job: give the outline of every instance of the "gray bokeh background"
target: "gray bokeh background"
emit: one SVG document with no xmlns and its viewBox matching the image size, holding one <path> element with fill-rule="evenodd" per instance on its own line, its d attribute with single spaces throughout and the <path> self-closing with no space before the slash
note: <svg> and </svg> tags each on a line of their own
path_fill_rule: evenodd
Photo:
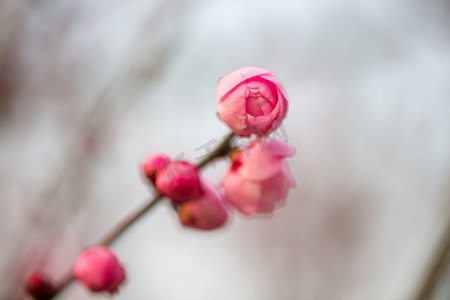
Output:
<svg viewBox="0 0 450 300">
<path fill-rule="evenodd" d="M 182 228 L 168 202 L 158 206 L 113 246 L 128 270 L 128 281 L 116 299 L 232 299 L 237 300 L 346 299 L 411 299 L 422 281 L 430 258 L 450 216 L 449 184 L 450 148 L 450 2 L 446 1 L 333 1 L 329 0 L 273 1 L 146 1 L 142 0 L 120 1 L 93 0 L 27 1 L 3 0 L 0 5 L 0 299 L 26 299 L 22 292 L 24 278 L 31 269 L 39 268 L 58 278 L 65 274 L 80 251 L 100 238 L 110 227 L 151 196 L 152 192 L 139 175 L 138 161 L 156 150 L 195 161 L 206 152 L 196 149 L 213 139 L 220 139 L 229 131 L 216 116 L 215 88 L 220 77 L 244 65 L 254 65 L 272 70 L 286 86 L 291 106 L 284 124 L 287 138 L 298 151 L 289 161 L 297 183 L 286 204 L 271 216 L 248 218 L 235 214 L 227 227 L 215 232 L 201 232 Z M 74 284 L 60 299 L 104 299 Z M 203 173 L 217 184 L 226 170 L 227 162 L 221 161 Z M 443 276 L 435 299 L 449 299 L 450 275 Z"/>
</svg>

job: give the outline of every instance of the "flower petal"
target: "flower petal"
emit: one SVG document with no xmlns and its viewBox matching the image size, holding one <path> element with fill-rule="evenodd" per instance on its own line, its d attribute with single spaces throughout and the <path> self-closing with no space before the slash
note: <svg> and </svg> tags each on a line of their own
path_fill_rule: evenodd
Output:
<svg viewBox="0 0 450 300">
<path fill-rule="evenodd" d="M 233 90 L 234 88 L 242 82 L 250 78 L 262 75 L 270 75 L 271 73 L 269 70 L 257 67 L 243 67 L 226 75 L 219 81 L 217 89 L 217 98 L 220 102 L 223 97 Z"/>
<path fill-rule="evenodd" d="M 237 135 L 242 136 L 246 136 L 250 135 L 249 128 L 247 121 L 246 104 L 243 100 L 247 91 L 247 87 L 246 84 L 242 84 L 232 91 L 225 100 L 219 103 L 218 110 L 218 115 Z"/>
<path fill-rule="evenodd" d="M 245 150 L 240 153 L 238 158 L 241 162 L 241 167 L 238 169 L 239 175 L 248 180 L 257 181 L 264 180 L 268 178 L 273 176 L 281 170 L 282 166 L 281 159 L 270 154 L 272 153 L 266 151 L 264 140 L 260 139 L 251 144 L 249 148 Z"/>
<path fill-rule="evenodd" d="M 246 215 L 250 215 L 258 211 L 259 202 L 261 197 L 262 187 L 257 183 L 245 180 L 234 172 L 229 172 L 224 178 L 222 185 L 223 185 L 225 192 L 225 197 L 226 201 L 232 205 L 241 212 Z"/>
<path fill-rule="evenodd" d="M 263 140 L 264 149 L 270 153 L 270 155 L 282 158 L 286 157 L 290 157 L 294 155 L 295 154 L 295 150 L 294 146 L 288 143 L 286 143 L 280 140 L 275 139 L 272 139 L 268 140 Z"/>
</svg>

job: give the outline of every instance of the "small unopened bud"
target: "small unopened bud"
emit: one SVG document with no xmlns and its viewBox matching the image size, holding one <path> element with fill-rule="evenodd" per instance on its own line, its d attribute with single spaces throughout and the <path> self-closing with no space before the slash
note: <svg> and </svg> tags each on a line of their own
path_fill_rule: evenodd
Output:
<svg viewBox="0 0 450 300">
<path fill-rule="evenodd" d="M 228 218 L 228 212 L 225 206 L 223 196 L 217 188 L 207 182 L 203 182 L 203 195 L 199 197 L 179 204 L 178 211 L 179 218 L 182 225 L 204 230 L 209 230 L 218 228 L 224 225 Z"/>
<path fill-rule="evenodd" d="M 74 277 L 82 283 L 93 292 L 101 292 L 106 291 L 112 294 L 118 291 L 119 284 L 122 284 L 125 279 L 125 269 L 122 267 L 114 253 L 109 248 L 101 247 L 93 247 L 81 253 L 77 259 L 73 267 Z"/>
<path fill-rule="evenodd" d="M 156 175 L 159 170 L 164 167 L 164 166 L 168 161 L 169 163 L 169 157 L 166 155 L 162 153 L 156 153 L 147 157 L 142 161 L 141 165 L 141 169 L 146 178 L 147 178 L 152 182 L 154 183 L 156 179 Z"/>
<path fill-rule="evenodd" d="M 198 168 L 190 163 L 183 161 L 172 161 L 168 163 L 158 172 L 156 180 L 156 187 L 160 193 L 175 202 L 182 202 L 201 196 L 202 192 Z"/>
<path fill-rule="evenodd" d="M 46 300 L 50 299 L 54 296 L 56 292 L 56 288 L 48 276 L 40 271 L 35 271 L 29 275 L 27 279 L 26 285 L 26 289 L 29 294 L 36 300 Z"/>
</svg>

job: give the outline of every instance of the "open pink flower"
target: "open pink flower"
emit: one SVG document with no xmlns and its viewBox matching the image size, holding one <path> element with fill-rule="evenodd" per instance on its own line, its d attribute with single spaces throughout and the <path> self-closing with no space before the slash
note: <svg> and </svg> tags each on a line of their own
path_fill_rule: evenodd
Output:
<svg viewBox="0 0 450 300">
<path fill-rule="evenodd" d="M 218 188 L 212 185 L 211 183 L 204 181 L 202 183 L 204 194 L 198 198 L 193 199 L 189 201 L 183 202 L 178 206 L 178 213 L 181 223 L 186 226 L 204 230 L 209 230 L 218 228 L 225 224 L 228 218 L 228 213 L 223 195 Z"/>
<path fill-rule="evenodd" d="M 164 166 L 157 174 L 155 185 L 159 192 L 163 195 L 169 198 L 174 202 L 183 202 L 200 196 L 202 192 L 199 173 L 197 167 L 185 161 L 170 161 L 164 165 Z"/>
<path fill-rule="evenodd" d="M 99 292 L 106 291 L 112 294 L 117 291 L 120 284 L 122 284 L 125 279 L 125 269 L 122 267 L 114 253 L 109 248 L 103 247 L 93 247 L 81 253 L 75 263 L 73 269 L 74 277 L 81 282 L 93 292 Z"/>
<path fill-rule="evenodd" d="M 234 158 L 231 168 L 225 176 L 222 183 L 225 191 L 226 200 L 244 214 L 249 215 L 256 213 L 268 213 L 274 210 L 275 205 L 285 200 L 290 187 L 294 186 L 295 183 L 286 161 L 284 159 L 293 155 L 295 151 L 291 145 L 278 140 L 257 140 L 246 149 L 237 154 Z"/>
<path fill-rule="evenodd" d="M 276 77 L 269 71 L 265 69 L 256 67 L 244 67 L 228 74 L 219 81 L 217 89 L 217 98 L 219 102 L 218 113 L 220 117 L 233 131 L 237 136 L 248 136 L 255 134 L 262 136 L 266 135 L 278 128 L 287 113 L 288 105 L 285 92 L 282 85 Z"/>
</svg>

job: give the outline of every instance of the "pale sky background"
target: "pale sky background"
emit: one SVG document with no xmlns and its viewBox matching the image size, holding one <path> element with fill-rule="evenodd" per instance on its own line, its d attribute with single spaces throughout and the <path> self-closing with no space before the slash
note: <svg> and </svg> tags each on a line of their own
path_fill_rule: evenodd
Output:
<svg viewBox="0 0 450 300">
<path fill-rule="evenodd" d="M 194 162 L 203 152 L 194 150 L 214 138 L 221 139 L 229 130 L 217 117 L 216 85 L 219 78 L 242 66 L 253 65 L 271 69 L 286 87 L 290 105 L 284 125 L 289 142 L 296 146 L 297 153 L 289 162 L 298 186 L 290 192 L 288 202 L 271 216 L 247 218 L 236 213 L 226 227 L 209 233 L 182 228 L 167 202 L 148 214 L 113 246 L 127 270 L 128 282 L 115 299 L 194 300 L 387 300 L 410 299 L 421 282 L 428 260 L 450 217 L 450 3 L 446 1 L 355 1 L 310 0 L 288 1 L 193 1 L 95 0 L 25 1 L 5 0 L 0 5 L 0 299 L 24 299 L 21 286 L 28 271 L 39 268 L 58 278 L 66 273 L 80 251 L 100 238 L 110 227 L 152 195 L 138 172 L 139 161 L 152 152 L 163 151 L 174 157 L 181 154 Z M 76 283 L 57 299 L 108 299 L 103 295 L 94 295 Z M 228 165 L 225 160 L 202 173 L 218 184 Z M 436 299 L 450 299 L 450 274 L 446 274 Z"/>
</svg>

